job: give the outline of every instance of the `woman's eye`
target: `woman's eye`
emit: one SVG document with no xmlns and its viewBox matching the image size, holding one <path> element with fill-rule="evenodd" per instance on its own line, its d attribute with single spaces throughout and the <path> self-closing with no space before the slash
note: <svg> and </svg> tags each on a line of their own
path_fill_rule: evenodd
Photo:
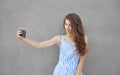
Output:
<svg viewBox="0 0 120 75">
<path fill-rule="evenodd" d="M 65 25 L 67 25 L 66 22 Z"/>
</svg>

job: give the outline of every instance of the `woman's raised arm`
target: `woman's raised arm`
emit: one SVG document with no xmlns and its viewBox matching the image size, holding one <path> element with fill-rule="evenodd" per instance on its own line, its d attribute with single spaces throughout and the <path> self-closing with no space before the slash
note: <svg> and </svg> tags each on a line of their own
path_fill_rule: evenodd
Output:
<svg viewBox="0 0 120 75">
<path fill-rule="evenodd" d="M 23 29 L 21 28 L 19 28 L 17 32 L 17 36 L 18 38 L 31 46 L 35 47 L 36 48 L 43 48 L 51 46 L 56 44 L 59 45 L 60 43 L 60 36 L 58 35 L 53 37 L 52 39 L 41 42 L 37 42 L 27 38 L 25 38 L 19 35 L 23 34 L 22 33 Z"/>
</svg>

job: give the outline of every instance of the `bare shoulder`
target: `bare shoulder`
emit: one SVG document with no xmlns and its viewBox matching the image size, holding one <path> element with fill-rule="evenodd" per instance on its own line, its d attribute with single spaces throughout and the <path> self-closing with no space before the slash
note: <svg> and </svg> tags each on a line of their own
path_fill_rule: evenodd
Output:
<svg viewBox="0 0 120 75">
<path fill-rule="evenodd" d="M 85 36 L 85 40 L 88 40 L 88 36 Z"/>
<path fill-rule="evenodd" d="M 88 36 L 85 36 L 85 41 L 88 45 Z"/>
<path fill-rule="evenodd" d="M 55 39 L 58 44 L 60 44 L 60 35 L 57 35 L 52 38 Z"/>
<path fill-rule="evenodd" d="M 60 41 L 60 35 L 57 35 L 52 38 L 54 38 L 58 41 Z"/>
</svg>

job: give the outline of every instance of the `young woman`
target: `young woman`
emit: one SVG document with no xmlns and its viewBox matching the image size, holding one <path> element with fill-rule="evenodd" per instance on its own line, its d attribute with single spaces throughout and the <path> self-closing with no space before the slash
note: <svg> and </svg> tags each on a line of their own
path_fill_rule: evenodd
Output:
<svg viewBox="0 0 120 75">
<path fill-rule="evenodd" d="M 23 29 L 21 28 L 18 29 L 17 33 L 17 37 L 22 41 L 23 41 L 28 44 L 34 47 L 39 48 L 43 48 L 57 44 L 60 48 L 59 60 L 57 65 L 56 66 L 54 70 L 53 75 L 82 75 L 82 71 L 83 67 L 87 52 L 88 39 L 87 36 L 85 36 L 82 24 L 80 17 L 76 14 L 75 13 L 71 13 L 67 15 L 66 16 L 64 20 L 64 24 L 63 24 L 65 31 L 66 29 L 66 34 L 64 35 L 57 35 L 52 38 L 52 39 L 45 41 L 38 43 L 40 42 L 36 42 L 30 39 L 22 37 L 23 36 L 19 36 L 22 34 Z"/>
</svg>

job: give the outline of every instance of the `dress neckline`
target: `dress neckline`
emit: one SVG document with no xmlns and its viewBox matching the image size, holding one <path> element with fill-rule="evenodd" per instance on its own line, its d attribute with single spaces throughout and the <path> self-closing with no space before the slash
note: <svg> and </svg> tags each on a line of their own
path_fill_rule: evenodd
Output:
<svg viewBox="0 0 120 75">
<path fill-rule="evenodd" d="M 71 43 L 66 40 L 65 35 L 63 35 L 65 42 L 71 45 L 75 45 L 75 43 Z"/>
</svg>

